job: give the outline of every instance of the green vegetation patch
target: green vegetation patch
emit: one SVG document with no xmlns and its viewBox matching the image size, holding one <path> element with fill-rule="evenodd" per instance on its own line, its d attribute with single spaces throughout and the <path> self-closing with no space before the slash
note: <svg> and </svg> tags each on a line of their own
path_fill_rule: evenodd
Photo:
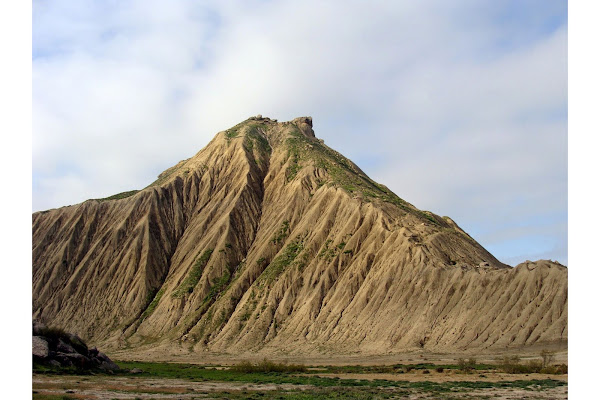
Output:
<svg viewBox="0 0 600 400">
<path fill-rule="evenodd" d="M 567 382 L 549 379 L 539 380 L 520 380 L 495 382 L 467 381 L 434 382 L 428 381 L 392 381 L 380 379 L 370 380 L 321 377 L 317 373 L 345 372 L 386 373 L 391 368 L 405 367 L 408 365 L 380 366 L 369 366 L 319 367 L 318 372 L 313 368 L 308 368 L 303 365 L 286 364 L 272 362 L 265 359 L 258 363 L 242 362 L 230 367 L 208 367 L 192 364 L 142 362 L 132 361 L 116 361 L 122 369 L 113 375 L 128 377 L 161 379 L 168 384 L 168 379 L 188 380 L 192 382 L 211 381 L 277 385 L 281 384 L 300 385 L 304 386 L 287 390 L 282 388 L 267 389 L 240 387 L 236 389 L 211 392 L 209 397 L 218 399 L 368 399 L 409 398 L 415 395 L 438 399 L 473 398 L 469 392 L 476 390 L 501 388 L 506 389 L 517 389 L 538 392 L 568 385 Z M 435 366 L 434 364 L 412 364 L 417 369 Z M 127 372 L 135 367 L 144 371 L 136 374 Z M 74 375 L 78 372 L 63 370 L 64 375 Z M 46 397 L 36 396 L 35 387 L 33 399 Z M 460 368 L 457 364 L 448 369 Z M 41 371 L 40 373 L 58 373 Z"/>
<path fill-rule="evenodd" d="M 274 235 L 271 241 L 273 244 L 277 244 L 281 243 L 286 239 L 289 234 L 289 222 L 288 220 L 284 220 L 276 234 Z"/>
<path fill-rule="evenodd" d="M 202 273 L 211 256 L 213 252 L 213 249 L 208 249 L 198 258 L 190 271 L 185 279 L 173 293 L 172 296 L 174 298 L 179 298 L 187 294 L 192 293 L 195 287 L 199 281 L 202 275 Z"/>
<path fill-rule="evenodd" d="M 133 190 L 129 191 L 123 192 L 104 198 L 96 199 L 92 199 L 99 202 L 102 202 L 112 200 L 117 200 L 127 198 L 132 196 L 139 192 L 139 190 Z"/>
<path fill-rule="evenodd" d="M 262 152 L 271 152 L 272 149 L 263 133 L 259 130 L 264 127 L 258 123 L 250 124 L 246 133 L 247 142 L 244 142 L 251 147 L 249 148 L 247 147 L 248 150 L 253 150 L 255 146 Z"/>
<path fill-rule="evenodd" d="M 218 295 L 227 285 L 231 277 L 231 273 L 229 269 L 226 269 L 223 275 L 217 279 L 214 283 L 210 288 L 209 292 L 203 300 L 203 302 L 209 302 L 216 299 Z"/>
<path fill-rule="evenodd" d="M 327 183 L 341 188 L 351 194 L 360 194 L 365 201 L 378 200 L 396 205 L 405 211 L 436 224 L 438 223 L 433 217 L 412 207 L 396 195 L 385 186 L 377 183 L 369 178 L 345 157 L 317 140 L 311 139 L 305 136 L 297 129 L 292 129 L 286 143 L 288 150 L 288 166 L 286 170 L 286 177 L 288 182 L 294 179 L 301 168 L 304 161 L 311 160 L 317 168 L 325 169 L 331 179 L 321 184 Z"/>
<path fill-rule="evenodd" d="M 435 392 L 442 392 L 463 391 L 471 389 L 504 388 L 519 388 L 529 390 L 542 390 L 568 385 L 563 381 L 550 379 L 538 380 L 523 380 L 492 382 L 474 381 L 453 381 L 440 383 L 425 381 L 414 382 L 404 381 L 343 379 L 321 377 L 315 374 L 302 372 L 305 367 L 301 365 L 293 365 L 279 364 L 265 360 L 257 364 L 243 362 L 228 368 L 222 368 L 206 367 L 192 364 L 158 363 L 131 361 L 116 361 L 123 370 L 138 368 L 145 372 L 136 376 L 185 379 L 200 381 L 230 381 L 260 383 L 307 385 L 319 387 L 360 387 L 417 389 Z M 355 367 L 359 368 L 377 368 L 375 367 Z M 320 371 L 317 373 L 325 373 L 331 371 Z M 124 371 L 120 374 L 128 374 Z"/>
<path fill-rule="evenodd" d="M 156 180 L 146 187 L 148 187 L 158 186 L 165 182 L 174 174 L 178 172 L 189 159 L 190 158 L 183 160 L 176 164 L 176 165 L 169 168 L 161 173 Z"/>
<path fill-rule="evenodd" d="M 327 239 L 321 249 L 318 255 L 319 259 L 323 259 L 327 262 L 332 261 L 335 257 L 337 255 L 345 248 L 346 244 L 344 241 L 334 246 L 330 247 L 333 241 L 332 239 Z M 342 252 L 345 254 L 353 254 L 353 250 L 349 250 Z"/>
<path fill-rule="evenodd" d="M 274 259 L 261 274 L 260 279 L 269 283 L 273 281 L 277 277 L 289 266 L 293 263 L 296 258 L 304 248 L 304 243 L 301 237 L 299 235 L 295 240 L 290 243 L 282 250 L 281 254 Z"/>
<path fill-rule="evenodd" d="M 225 137 L 228 141 L 231 139 L 238 137 L 240 129 L 240 128 L 236 126 L 236 127 L 228 129 L 225 132 Z"/>
<path fill-rule="evenodd" d="M 154 311 L 164 293 L 164 288 L 162 288 L 156 292 L 156 289 L 150 292 L 149 296 L 147 297 L 151 298 L 151 300 L 148 306 L 144 311 L 141 316 L 142 320 L 150 316 Z"/>
</svg>

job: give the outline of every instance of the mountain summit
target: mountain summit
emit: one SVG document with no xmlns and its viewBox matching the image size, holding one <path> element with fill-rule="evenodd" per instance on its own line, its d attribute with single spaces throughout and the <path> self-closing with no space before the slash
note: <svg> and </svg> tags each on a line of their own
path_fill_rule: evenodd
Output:
<svg viewBox="0 0 600 400">
<path fill-rule="evenodd" d="M 501 263 L 449 218 L 418 209 L 394 194 L 388 188 L 371 180 L 359 167 L 315 137 L 310 116 L 283 122 L 257 116 L 219 133 L 202 151 L 161 173 L 156 181 L 144 189 L 33 214 L 33 317 L 112 348 L 161 348 L 177 350 L 183 342 L 190 351 L 230 352 L 343 353 L 378 354 L 411 350 L 450 351 L 567 343 L 567 269 L 551 261 L 526 262 L 513 269 Z"/>
</svg>

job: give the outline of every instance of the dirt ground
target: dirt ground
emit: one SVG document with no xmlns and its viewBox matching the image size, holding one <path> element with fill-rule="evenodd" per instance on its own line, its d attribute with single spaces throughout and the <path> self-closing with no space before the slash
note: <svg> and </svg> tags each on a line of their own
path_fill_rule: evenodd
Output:
<svg viewBox="0 0 600 400">
<path fill-rule="evenodd" d="M 32 378 L 34 398 L 45 398 L 42 396 L 67 396 L 72 399 L 214 399 L 232 398 L 242 399 L 254 393 L 265 393 L 285 397 L 288 392 L 309 391 L 316 388 L 308 385 L 276 384 L 266 384 L 208 381 L 201 382 L 179 379 L 158 379 L 130 376 L 63 376 L 34 374 Z M 539 374 L 513 375 L 497 373 L 479 374 L 457 374 L 450 372 L 424 374 L 420 372 L 401 374 L 322 374 L 323 377 L 337 377 L 341 379 L 379 379 L 399 381 L 422 382 L 482 381 L 494 382 L 503 381 L 553 379 L 567 382 L 567 375 L 551 375 Z M 567 386 L 553 388 L 547 388 L 539 391 L 514 388 L 471 389 L 466 391 L 453 392 L 447 399 L 545 399 L 567 399 L 568 393 Z M 412 389 L 409 394 L 399 392 L 396 397 L 394 388 L 381 388 L 379 393 L 386 393 L 398 399 L 435 399 L 437 395 L 426 390 Z M 340 391 L 348 388 L 339 388 Z"/>
<path fill-rule="evenodd" d="M 87 376 L 54 376 L 33 374 L 33 391 L 43 395 L 67 395 L 73 398 L 82 399 L 133 399 L 137 398 L 148 399 L 176 399 L 209 398 L 210 393 L 229 391 L 239 392 L 248 391 L 265 391 L 303 389 L 297 385 L 285 384 L 280 385 L 268 384 L 259 384 L 232 382 L 195 382 L 179 379 L 158 379 L 133 377 Z"/>
<path fill-rule="evenodd" d="M 544 346 L 521 349 L 517 348 L 504 351 L 481 353 L 433 353 L 425 352 L 378 354 L 373 355 L 361 354 L 289 354 L 278 352 L 268 352 L 241 354 L 230 354 L 206 352 L 191 352 L 183 346 L 178 349 L 172 346 L 166 347 L 144 347 L 133 350 L 119 350 L 111 351 L 108 355 L 113 359 L 127 361 L 169 362 L 209 365 L 233 365 L 245 360 L 256 362 L 265 358 L 275 362 L 284 362 L 314 366 L 326 366 L 359 365 L 368 366 L 427 363 L 440 364 L 455 364 L 459 358 L 475 358 L 478 363 L 494 364 L 498 359 L 507 356 L 518 355 L 523 362 L 532 359 L 538 361 L 541 350 L 548 350 L 554 353 L 554 363 L 568 365 L 568 351 L 566 346 L 554 347 Z"/>
<path fill-rule="evenodd" d="M 500 358 L 507 355 L 519 355 L 524 362 L 530 359 L 540 360 L 538 349 L 529 349 L 528 353 L 516 349 L 512 353 L 466 354 L 454 354 L 412 353 L 377 355 L 317 355 L 255 354 L 246 356 L 182 351 L 174 354 L 172 347 L 169 352 L 153 351 L 138 349 L 134 352 L 111 352 L 110 357 L 117 361 L 130 361 L 175 362 L 219 366 L 234 365 L 243 360 L 259 361 L 265 358 L 275 362 L 286 362 L 306 365 L 321 377 L 345 379 L 402 381 L 423 383 L 474 382 L 508 382 L 541 380 L 568 381 L 568 375 L 530 374 L 508 374 L 491 371 L 476 372 L 468 374 L 446 369 L 442 373 L 431 369 L 426 373 L 417 369 L 404 373 L 325 373 L 319 373 L 319 366 L 331 366 L 352 365 L 373 366 L 426 363 L 439 364 L 456 364 L 458 358 L 476 358 L 477 362 L 493 364 Z M 207 381 L 129 376 L 90 375 L 86 376 L 33 374 L 33 399 L 61 398 L 80 399 L 201 399 L 292 398 L 299 393 L 319 393 L 325 390 L 348 390 L 347 388 L 327 389 L 306 385 Z M 369 393 L 384 394 L 391 398 L 416 400 L 421 399 L 530 399 L 567 399 L 568 386 L 548 387 L 530 390 L 519 387 L 497 387 L 486 389 L 466 389 L 464 384 L 461 390 L 441 395 L 428 389 L 388 387 L 371 388 Z M 569 363 L 566 349 L 556 349 L 553 363 Z"/>
</svg>

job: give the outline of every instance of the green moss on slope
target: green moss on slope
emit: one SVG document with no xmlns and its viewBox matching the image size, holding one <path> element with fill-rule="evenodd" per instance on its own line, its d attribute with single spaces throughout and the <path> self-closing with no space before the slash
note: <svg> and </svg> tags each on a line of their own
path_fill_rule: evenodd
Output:
<svg viewBox="0 0 600 400">
<path fill-rule="evenodd" d="M 208 262 L 213 251 L 213 249 L 207 249 L 196 261 L 194 265 L 186 277 L 176 290 L 172 294 L 172 298 L 179 298 L 187 294 L 192 293 L 195 287 L 199 281 L 202 275 L 204 268 Z"/>
</svg>

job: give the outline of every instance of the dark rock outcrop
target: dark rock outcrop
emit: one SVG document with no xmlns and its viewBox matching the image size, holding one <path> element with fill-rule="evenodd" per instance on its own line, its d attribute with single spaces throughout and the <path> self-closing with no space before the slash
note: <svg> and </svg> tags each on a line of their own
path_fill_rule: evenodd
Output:
<svg viewBox="0 0 600 400">
<path fill-rule="evenodd" d="M 55 368 L 66 368 L 73 367 L 82 370 L 98 370 L 106 372 L 112 372 L 121 369 L 108 356 L 94 348 L 88 349 L 87 345 L 77 335 L 65 332 L 61 329 L 57 328 L 49 328 L 37 321 L 33 321 L 32 354 L 34 364 L 39 364 Z"/>
</svg>

